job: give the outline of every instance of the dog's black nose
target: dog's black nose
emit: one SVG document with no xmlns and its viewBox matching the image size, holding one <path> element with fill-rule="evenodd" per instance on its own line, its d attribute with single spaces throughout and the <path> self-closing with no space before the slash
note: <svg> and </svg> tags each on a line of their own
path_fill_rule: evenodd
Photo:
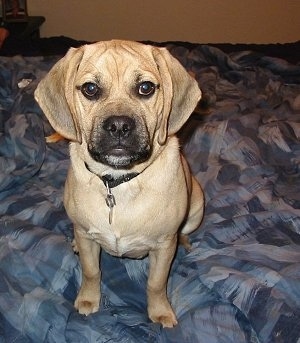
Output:
<svg viewBox="0 0 300 343">
<path fill-rule="evenodd" d="M 103 129 L 108 132 L 109 132 L 111 136 L 118 138 L 124 137 L 124 138 L 128 137 L 135 128 L 136 124 L 134 119 L 130 117 L 120 115 L 122 116 L 111 116 L 106 119 L 103 124 Z"/>
</svg>

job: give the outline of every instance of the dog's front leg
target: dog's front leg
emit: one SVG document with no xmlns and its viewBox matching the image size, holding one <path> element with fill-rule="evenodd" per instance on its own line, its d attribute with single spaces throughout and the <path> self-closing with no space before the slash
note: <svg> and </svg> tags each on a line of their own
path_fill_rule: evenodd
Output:
<svg viewBox="0 0 300 343">
<path fill-rule="evenodd" d="M 165 327 L 173 327 L 178 323 L 175 315 L 167 298 L 167 281 L 172 261 L 175 253 L 177 242 L 177 234 L 171 239 L 161 243 L 158 249 L 149 252 L 150 267 L 147 287 L 148 311 L 149 318 L 154 322 L 160 323 Z"/>
<path fill-rule="evenodd" d="M 78 250 L 82 269 L 82 282 L 81 287 L 74 304 L 79 313 L 87 315 L 94 312 L 98 311 L 101 296 L 100 291 L 100 283 L 101 273 L 99 263 L 100 249 L 100 245 L 94 241 L 86 237 L 86 233 L 82 233 L 82 232 L 75 229 L 76 246 Z"/>
</svg>

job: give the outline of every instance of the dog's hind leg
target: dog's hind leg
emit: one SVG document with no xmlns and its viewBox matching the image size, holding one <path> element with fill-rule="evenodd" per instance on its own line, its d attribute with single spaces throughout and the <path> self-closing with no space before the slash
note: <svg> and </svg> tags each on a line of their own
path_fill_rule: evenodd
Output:
<svg viewBox="0 0 300 343">
<path fill-rule="evenodd" d="M 192 248 L 189 239 L 188 234 L 192 232 L 197 229 L 200 225 L 203 217 L 204 211 L 204 198 L 202 190 L 199 184 L 196 179 L 192 175 L 192 183 L 191 192 L 190 207 L 188 215 L 186 220 L 183 226 L 181 231 L 179 233 L 179 243 L 184 246 L 186 250 L 191 251 Z"/>
</svg>

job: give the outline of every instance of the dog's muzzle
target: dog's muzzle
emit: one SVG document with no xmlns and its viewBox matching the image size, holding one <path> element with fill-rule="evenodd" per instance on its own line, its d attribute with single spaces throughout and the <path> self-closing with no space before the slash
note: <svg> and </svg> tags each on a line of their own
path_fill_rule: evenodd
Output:
<svg viewBox="0 0 300 343">
<path fill-rule="evenodd" d="M 151 155 L 151 148 L 149 142 L 149 134 L 144 124 L 140 121 L 132 117 L 123 115 L 114 115 L 106 118 L 100 125 L 96 125 L 92 131 L 88 146 L 88 150 L 92 158 L 98 162 L 117 168 L 130 168 L 135 164 L 145 161 Z"/>
</svg>

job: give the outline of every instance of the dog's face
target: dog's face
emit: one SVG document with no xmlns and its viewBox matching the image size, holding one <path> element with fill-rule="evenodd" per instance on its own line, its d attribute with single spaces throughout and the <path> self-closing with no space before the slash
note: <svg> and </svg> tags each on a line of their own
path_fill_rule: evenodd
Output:
<svg viewBox="0 0 300 343">
<path fill-rule="evenodd" d="M 199 100 L 201 93 L 196 82 L 185 70 L 176 59 L 171 56 L 166 49 L 161 49 L 133 42 L 117 41 L 97 43 L 70 50 L 64 58 L 60 60 L 40 83 L 35 93 L 36 98 L 55 130 L 68 139 L 84 144 L 92 160 L 115 169 L 131 169 L 136 165 L 148 160 L 158 147 L 164 145 L 168 136 L 177 132 L 187 119 Z"/>
<path fill-rule="evenodd" d="M 97 161 L 115 168 L 129 168 L 148 159 L 152 150 L 154 133 L 162 110 L 163 101 L 160 86 L 162 82 L 158 69 L 151 55 L 145 55 L 141 59 L 135 51 L 122 46 L 105 48 L 102 54 L 97 54 L 97 46 L 93 53 L 84 55 L 78 67 L 75 79 L 75 100 L 79 107 L 76 114 L 83 138 L 86 142 L 90 156 Z"/>
</svg>

